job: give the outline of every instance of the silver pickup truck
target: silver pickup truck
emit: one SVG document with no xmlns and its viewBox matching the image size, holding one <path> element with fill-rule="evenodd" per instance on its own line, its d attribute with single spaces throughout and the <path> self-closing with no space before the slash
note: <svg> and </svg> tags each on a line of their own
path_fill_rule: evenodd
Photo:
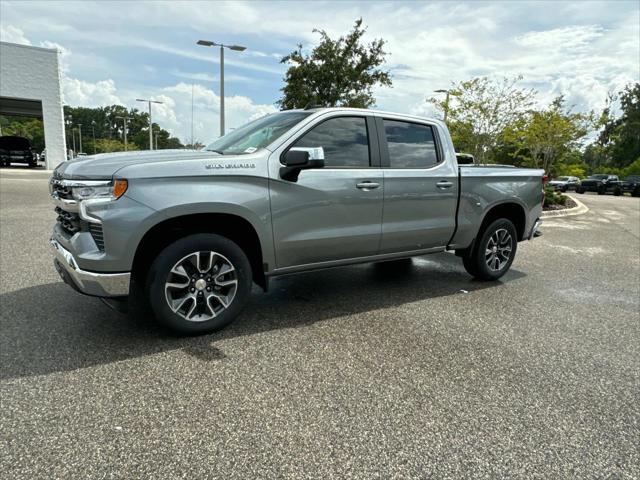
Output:
<svg viewBox="0 0 640 480">
<path fill-rule="evenodd" d="M 247 300 L 254 282 L 266 290 L 271 276 L 364 262 L 377 262 L 451 250 L 461 257 L 466 271 L 480 280 L 497 280 L 512 264 L 519 241 L 532 239 L 539 225 L 543 198 L 543 171 L 510 167 L 459 165 L 447 127 L 440 121 L 372 110 L 328 108 L 284 111 L 260 118 L 216 140 L 203 151 L 174 150 L 105 154 L 60 164 L 50 180 L 50 190 L 58 216 L 51 239 L 56 267 L 63 280 L 79 292 L 93 296 L 123 300 L 134 291 L 148 301 L 157 319 L 169 328 L 187 333 L 208 332 L 225 326 L 237 316 Z"/>
</svg>

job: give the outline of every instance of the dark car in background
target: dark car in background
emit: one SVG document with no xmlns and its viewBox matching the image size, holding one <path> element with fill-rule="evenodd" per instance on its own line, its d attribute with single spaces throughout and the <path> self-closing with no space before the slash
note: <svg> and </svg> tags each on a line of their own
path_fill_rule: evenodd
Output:
<svg viewBox="0 0 640 480">
<path fill-rule="evenodd" d="M 615 175 L 605 174 L 594 174 L 585 179 L 582 180 L 580 186 L 576 188 L 576 192 L 581 194 L 589 191 L 596 192 L 600 195 L 603 195 L 609 192 L 619 195 L 621 194 L 619 177 Z"/>
<path fill-rule="evenodd" d="M 640 197 L 640 175 L 631 175 L 623 179 L 620 183 L 620 189 L 621 193 L 629 193 L 635 197 Z"/>
<path fill-rule="evenodd" d="M 580 186 L 581 182 L 579 178 L 574 176 L 562 176 L 551 180 L 548 183 L 548 185 L 557 191 L 565 192 L 569 190 L 576 190 Z"/>
<path fill-rule="evenodd" d="M 19 163 L 26 164 L 30 167 L 37 167 L 37 158 L 32 149 L 29 140 L 23 137 L 17 136 L 2 136 L 0 139 L 0 166 L 8 166 L 14 163 Z"/>
</svg>

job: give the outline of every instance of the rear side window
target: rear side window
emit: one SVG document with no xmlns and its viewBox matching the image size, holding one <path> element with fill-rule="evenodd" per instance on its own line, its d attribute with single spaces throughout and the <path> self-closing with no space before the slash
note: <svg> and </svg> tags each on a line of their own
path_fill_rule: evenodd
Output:
<svg viewBox="0 0 640 480">
<path fill-rule="evenodd" d="M 433 131 L 431 126 L 400 121 L 390 120 L 383 120 L 389 155 L 390 168 L 428 168 L 437 164 L 438 162 Z"/>
<path fill-rule="evenodd" d="M 336 117 L 328 120 L 314 127 L 294 143 L 292 147 L 304 147 L 311 148 L 322 147 L 324 151 L 325 167 L 341 167 L 364 168 L 370 166 L 369 143 L 365 117 Z"/>
</svg>

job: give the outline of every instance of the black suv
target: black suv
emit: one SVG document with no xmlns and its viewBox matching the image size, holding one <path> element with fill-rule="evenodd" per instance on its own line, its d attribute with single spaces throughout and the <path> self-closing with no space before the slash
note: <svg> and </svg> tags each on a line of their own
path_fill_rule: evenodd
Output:
<svg viewBox="0 0 640 480">
<path fill-rule="evenodd" d="M 631 175 L 623 179 L 620 183 L 620 187 L 621 193 L 629 193 L 635 197 L 640 197 L 640 175 Z"/>
<path fill-rule="evenodd" d="M 581 194 L 589 191 L 596 192 L 600 195 L 604 195 L 608 192 L 612 192 L 615 196 L 621 194 L 619 177 L 615 175 L 603 174 L 594 174 L 585 179 L 582 180 L 580 186 L 576 187 L 576 192 Z"/>
<path fill-rule="evenodd" d="M 0 166 L 8 166 L 12 163 L 25 163 L 32 168 L 37 166 L 37 157 L 33 152 L 29 140 L 23 137 L 15 136 L 2 136 L 0 139 Z"/>
</svg>

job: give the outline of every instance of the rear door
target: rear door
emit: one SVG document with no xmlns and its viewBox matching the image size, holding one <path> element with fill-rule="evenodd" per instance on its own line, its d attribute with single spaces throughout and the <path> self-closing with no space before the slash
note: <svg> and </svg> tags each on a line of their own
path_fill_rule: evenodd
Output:
<svg viewBox="0 0 640 480">
<path fill-rule="evenodd" d="M 437 127 L 431 124 L 394 118 L 378 117 L 376 121 L 380 144 L 385 186 L 383 223 L 380 253 L 390 253 L 426 249 L 445 246 L 454 233 L 458 193 L 458 171 L 452 159 L 446 160 L 439 140 Z"/>
<path fill-rule="evenodd" d="M 327 118 L 321 117 L 288 144 L 282 153 L 276 152 L 276 158 L 271 159 L 275 168 L 271 168 L 270 188 L 273 229 L 277 268 L 285 268 L 322 262 L 335 261 L 373 255 L 378 252 L 381 233 L 383 194 L 384 189 L 377 137 L 373 118 L 363 115 L 342 114 Z M 278 174 L 281 154 L 291 147 L 314 148 L 323 148 L 326 167 L 301 171 L 297 181 L 288 181 L 281 178 Z"/>
</svg>

